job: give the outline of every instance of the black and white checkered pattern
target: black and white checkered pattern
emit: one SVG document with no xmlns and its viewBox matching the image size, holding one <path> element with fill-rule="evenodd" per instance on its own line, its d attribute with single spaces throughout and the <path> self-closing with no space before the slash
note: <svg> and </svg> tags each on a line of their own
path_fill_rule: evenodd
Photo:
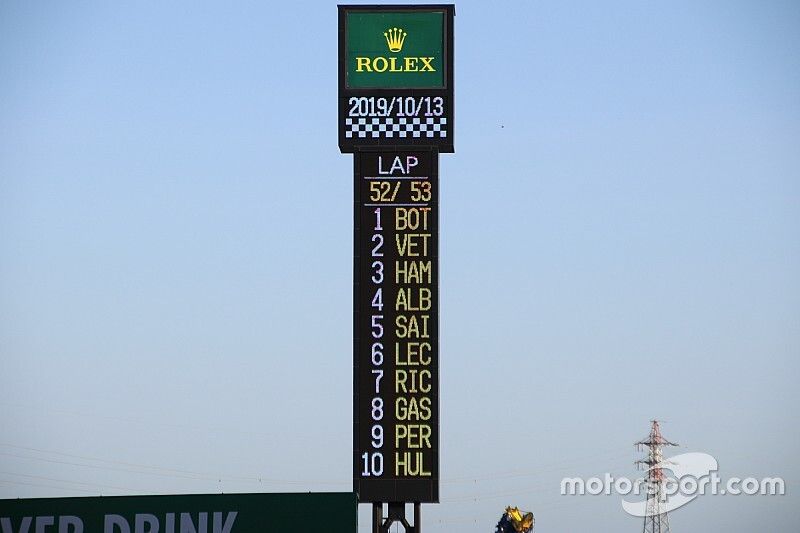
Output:
<svg viewBox="0 0 800 533">
<path fill-rule="evenodd" d="M 410 118 L 402 117 L 377 117 L 373 118 L 345 118 L 345 137 L 350 138 L 447 138 L 447 119 L 443 117 Z"/>
</svg>

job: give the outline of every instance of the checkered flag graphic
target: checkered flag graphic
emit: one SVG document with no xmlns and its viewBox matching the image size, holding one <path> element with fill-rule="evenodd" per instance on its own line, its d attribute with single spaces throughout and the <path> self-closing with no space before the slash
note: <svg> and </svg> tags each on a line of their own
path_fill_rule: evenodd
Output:
<svg viewBox="0 0 800 533">
<path fill-rule="evenodd" d="M 345 138 L 385 138 L 390 139 L 447 138 L 447 119 L 443 117 L 374 117 L 370 118 L 345 118 Z"/>
</svg>

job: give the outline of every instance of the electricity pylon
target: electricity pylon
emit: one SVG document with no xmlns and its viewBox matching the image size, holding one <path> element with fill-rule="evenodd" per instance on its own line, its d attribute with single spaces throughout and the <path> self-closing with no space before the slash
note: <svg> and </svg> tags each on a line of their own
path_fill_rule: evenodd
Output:
<svg viewBox="0 0 800 533">
<path fill-rule="evenodd" d="M 667 440 L 662 436 L 658 420 L 652 420 L 650 433 L 647 439 L 636 443 L 637 449 L 641 451 L 647 450 L 647 458 L 637 461 L 638 466 L 647 469 L 647 490 L 646 513 L 644 519 L 643 533 L 669 533 L 670 530 L 667 511 L 665 507 L 666 495 L 664 488 L 665 478 L 662 467 L 665 463 L 663 456 L 662 447 L 667 446 L 677 446 L 677 444 Z"/>
</svg>

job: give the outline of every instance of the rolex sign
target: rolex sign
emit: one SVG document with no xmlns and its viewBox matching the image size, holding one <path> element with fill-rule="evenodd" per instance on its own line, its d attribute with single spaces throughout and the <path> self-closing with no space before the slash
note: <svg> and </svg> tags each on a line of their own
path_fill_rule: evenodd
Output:
<svg viewBox="0 0 800 533">
<path fill-rule="evenodd" d="M 426 4 L 422 5 L 339 5 L 338 71 L 339 91 L 339 148 L 347 153 L 366 148 L 401 147 L 420 147 L 435 148 L 440 152 L 454 152 L 453 23 L 455 8 L 450 4 Z"/>
<path fill-rule="evenodd" d="M 439 11 L 423 12 L 348 12 L 347 61 L 347 86 L 352 87 L 410 87 L 427 88 L 442 87 L 444 79 L 443 40 L 444 12 Z"/>
</svg>

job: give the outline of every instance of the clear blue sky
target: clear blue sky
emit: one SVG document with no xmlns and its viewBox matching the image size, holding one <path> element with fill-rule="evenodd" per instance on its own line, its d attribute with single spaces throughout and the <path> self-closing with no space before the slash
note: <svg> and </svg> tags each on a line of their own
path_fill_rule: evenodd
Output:
<svg viewBox="0 0 800 533">
<path fill-rule="evenodd" d="M 424 507 L 426 531 L 488 532 L 509 503 L 536 512 L 538 532 L 616 532 L 641 530 L 614 496 L 559 497 L 561 477 L 612 473 L 635 476 L 633 443 L 646 435 L 650 418 L 664 418 L 664 433 L 687 451 L 709 452 L 719 460 L 721 476 L 783 476 L 790 492 L 786 497 L 703 497 L 671 515 L 674 531 L 791 531 L 799 520 L 800 356 L 800 5 L 794 2 L 461 2 L 456 15 L 456 154 L 441 156 L 441 505 Z M 13 2 L 0 6 L 0 497 L 71 496 L 86 494 L 349 490 L 351 471 L 351 365 L 352 157 L 338 154 L 336 132 L 336 3 L 327 1 L 226 3 Z M 370 529 L 364 505 L 361 530 Z"/>
</svg>

